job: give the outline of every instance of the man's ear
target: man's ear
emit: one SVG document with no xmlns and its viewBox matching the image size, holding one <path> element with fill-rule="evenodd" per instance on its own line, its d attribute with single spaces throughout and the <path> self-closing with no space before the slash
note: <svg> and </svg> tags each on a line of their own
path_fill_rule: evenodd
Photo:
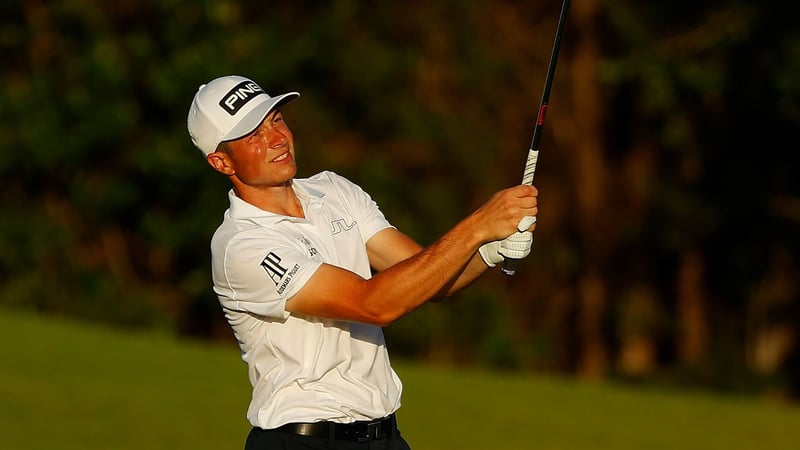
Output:
<svg viewBox="0 0 800 450">
<path fill-rule="evenodd" d="M 221 173 L 227 176 L 232 176 L 235 172 L 230 161 L 228 155 L 222 152 L 213 152 L 207 155 L 207 161 L 209 165 L 216 170 Z"/>
</svg>

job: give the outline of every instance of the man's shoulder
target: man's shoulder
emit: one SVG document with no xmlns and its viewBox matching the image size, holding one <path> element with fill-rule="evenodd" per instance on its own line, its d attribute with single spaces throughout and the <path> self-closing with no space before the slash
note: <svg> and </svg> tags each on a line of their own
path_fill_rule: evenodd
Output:
<svg viewBox="0 0 800 450">
<path fill-rule="evenodd" d="M 214 232 L 210 241 L 210 247 L 213 258 L 224 258 L 230 264 L 262 258 L 269 250 L 279 246 L 290 245 L 292 241 L 287 236 L 284 230 L 258 223 L 257 221 L 226 219 Z"/>
<path fill-rule="evenodd" d="M 325 170 L 307 178 L 294 180 L 306 188 L 311 188 L 323 193 L 328 194 L 334 192 L 346 192 L 348 193 L 362 189 L 358 185 L 349 179 L 333 171 Z"/>
<path fill-rule="evenodd" d="M 296 180 L 301 182 L 313 184 L 325 184 L 342 182 L 353 183 L 345 177 L 331 170 L 325 170 L 318 173 L 307 178 Z"/>
</svg>

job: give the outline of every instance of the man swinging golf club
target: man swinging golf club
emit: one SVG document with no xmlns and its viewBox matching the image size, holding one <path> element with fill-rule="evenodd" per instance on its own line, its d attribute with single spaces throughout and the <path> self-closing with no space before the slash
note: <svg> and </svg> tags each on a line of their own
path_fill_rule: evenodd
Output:
<svg viewBox="0 0 800 450">
<path fill-rule="evenodd" d="M 229 207 L 211 241 L 213 287 L 247 363 L 253 391 L 247 417 L 252 426 L 244 447 L 249 450 L 279 448 L 409 449 L 398 431 L 394 413 L 400 406 L 402 384 L 390 364 L 382 328 L 431 300 L 447 296 L 464 288 L 505 258 L 521 259 L 530 253 L 530 240 L 512 249 L 502 247 L 500 242 L 517 231 L 521 219 L 538 214 L 536 187 L 524 184 L 499 191 L 426 249 L 390 224 L 372 198 L 357 185 L 328 170 L 306 178 L 297 178 L 294 138 L 279 108 L 300 96 L 296 91 L 272 97 L 253 81 L 239 76 L 222 76 L 199 87 L 188 114 L 188 129 L 192 140 L 212 168 L 230 180 Z M 530 235 L 536 225 L 532 224 L 521 232 Z"/>
</svg>

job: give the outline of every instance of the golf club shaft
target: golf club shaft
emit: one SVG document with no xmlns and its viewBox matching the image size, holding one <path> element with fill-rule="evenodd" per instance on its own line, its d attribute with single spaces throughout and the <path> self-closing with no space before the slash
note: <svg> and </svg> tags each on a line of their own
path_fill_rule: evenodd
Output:
<svg viewBox="0 0 800 450">
<path fill-rule="evenodd" d="M 522 180 L 522 184 L 527 184 L 532 185 L 539 153 L 539 143 L 549 102 L 550 93 L 555 73 L 561 42 L 563 36 L 567 14 L 569 7 L 569 0 L 563 0 L 559 19 L 545 79 L 542 97 L 539 108 L 531 144 L 526 162 Z M 501 271 L 507 275 L 514 275 L 516 272 L 517 259 L 505 257 Z M 528 218 L 524 218 L 521 222 L 534 223 Z M 524 229 L 518 232 L 524 232 Z"/>
</svg>

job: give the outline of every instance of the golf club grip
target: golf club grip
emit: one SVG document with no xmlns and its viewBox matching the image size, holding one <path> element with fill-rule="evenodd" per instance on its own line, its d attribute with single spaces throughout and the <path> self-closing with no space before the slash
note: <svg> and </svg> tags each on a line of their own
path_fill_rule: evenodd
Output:
<svg viewBox="0 0 800 450">
<path fill-rule="evenodd" d="M 538 158 L 539 150 L 532 148 L 529 150 L 526 162 L 521 184 L 526 185 L 532 185 L 535 174 Z"/>
<path fill-rule="evenodd" d="M 530 148 L 528 154 L 526 161 L 525 168 L 521 184 L 532 185 L 538 160 L 538 155 L 539 151 L 533 148 Z M 504 257 L 503 265 L 501 269 L 502 273 L 511 276 L 515 274 L 518 259 Z M 540 110 L 540 116 L 543 114 Z M 526 230 L 517 230 L 521 232 Z M 525 221 L 524 217 L 521 222 Z M 543 120 L 542 116 L 539 120 Z"/>
</svg>

